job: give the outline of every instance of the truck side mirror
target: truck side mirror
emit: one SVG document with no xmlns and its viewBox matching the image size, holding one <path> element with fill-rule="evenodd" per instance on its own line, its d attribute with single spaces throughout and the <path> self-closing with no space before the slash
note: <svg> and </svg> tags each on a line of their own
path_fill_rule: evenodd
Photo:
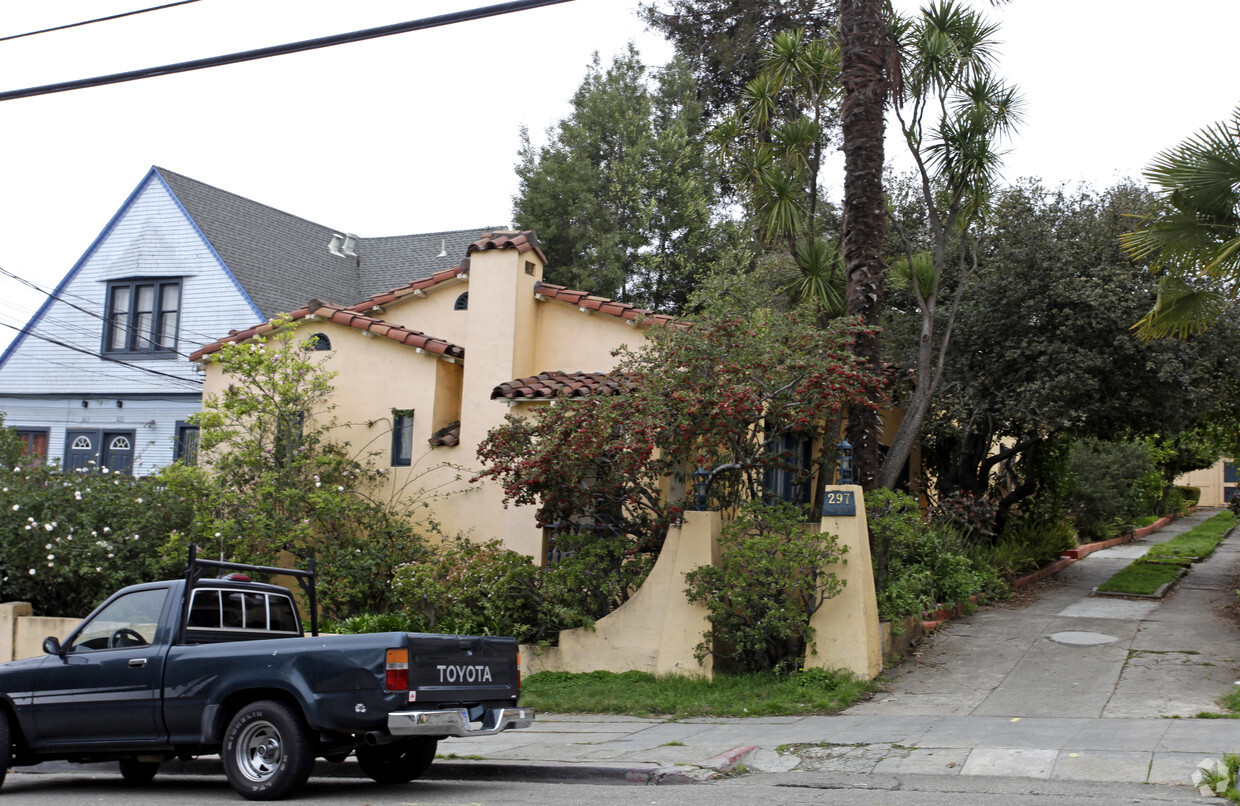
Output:
<svg viewBox="0 0 1240 806">
<path fill-rule="evenodd" d="M 54 655 L 63 655 L 63 649 L 56 635 L 45 638 L 42 647 L 44 653 Z"/>
</svg>

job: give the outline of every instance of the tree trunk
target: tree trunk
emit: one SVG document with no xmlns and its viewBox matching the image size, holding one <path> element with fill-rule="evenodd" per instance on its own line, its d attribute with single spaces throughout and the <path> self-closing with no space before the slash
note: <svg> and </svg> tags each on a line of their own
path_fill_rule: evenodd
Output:
<svg viewBox="0 0 1240 806">
<path fill-rule="evenodd" d="M 878 328 L 882 282 L 882 249 L 885 235 L 886 215 L 882 181 L 884 154 L 884 106 L 887 92 L 886 71 L 887 39 L 881 0 L 840 0 L 841 77 L 844 90 L 841 117 L 845 163 L 843 214 L 843 250 L 847 276 L 847 300 L 849 313 L 858 316 L 868 328 Z M 848 437 L 853 446 L 856 482 L 868 490 L 877 486 L 879 465 L 878 437 L 879 419 L 876 408 L 855 405 L 849 408 Z M 876 331 L 859 337 L 854 350 L 871 371 L 878 375 L 881 368 L 879 339 Z"/>
</svg>

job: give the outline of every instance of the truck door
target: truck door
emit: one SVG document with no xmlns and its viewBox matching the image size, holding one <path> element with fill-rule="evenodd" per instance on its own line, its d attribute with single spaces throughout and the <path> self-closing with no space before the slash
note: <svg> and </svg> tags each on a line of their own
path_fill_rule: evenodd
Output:
<svg viewBox="0 0 1240 806">
<path fill-rule="evenodd" d="M 39 744 L 86 744 L 104 741 L 151 741 L 161 738 L 164 731 L 160 714 L 163 657 L 168 635 L 156 635 L 169 599 L 168 587 L 133 591 L 115 598 L 81 625 L 69 639 L 62 657 L 48 657 L 40 668 L 34 696 L 33 709 Z"/>
</svg>

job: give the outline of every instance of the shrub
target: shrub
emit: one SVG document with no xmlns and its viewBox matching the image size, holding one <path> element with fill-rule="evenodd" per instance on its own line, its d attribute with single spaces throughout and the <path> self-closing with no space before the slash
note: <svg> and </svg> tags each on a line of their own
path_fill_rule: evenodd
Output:
<svg viewBox="0 0 1240 806">
<path fill-rule="evenodd" d="M 741 507 L 737 519 L 725 527 L 720 539 L 721 556 L 720 565 L 700 567 L 686 574 L 688 599 L 706 604 L 711 624 L 696 652 L 699 659 L 712 655 L 728 661 L 740 671 L 792 671 L 800 665 L 813 632 L 809 620 L 825 600 L 837 594 L 843 585 L 826 566 L 843 561 L 843 551 L 834 535 L 808 533 L 802 508 L 792 504 L 751 502 Z"/>
<path fill-rule="evenodd" d="M 1009 580 L 1036 569 L 1058 558 L 1067 550 L 1076 545 L 1074 523 L 1063 517 L 1054 518 L 1034 515 L 1027 516 L 1009 525 L 992 545 L 972 547 L 969 552 L 976 562 L 993 568 L 999 574 Z"/>
<path fill-rule="evenodd" d="M 395 575 L 394 594 L 405 615 L 422 631 L 478 635 L 509 635 L 523 641 L 535 639 L 540 633 L 538 570 L 530 557 L 504 548 L 498 540 L 477 544 L 460 535 L 444 542 L 423 561 L 410 563 L 398 569 Z"/>
<path fill-rule="evenodd" d="M 947 523 L 928 524 L 923 521 L 915 499 L 903 493 L 879 490 L 867 494 L 867 513 L 872 533 L 887 546 L 887 567 L 883 582 L 878 588 L 878 607 L 881 620 L 895 620 L 920 613 L 938 604 L 953 604 L 967 601 L 973 596 L 999 596 L 1006 588 L 995 568 L 971 555 L 969 542 L 960 531 Z"/>
<path fill-rule="evenodd" d="M 1151 459 L 1148 445 L 1132 442 L 1106 442 L 1094 439 L 1084 439 L 1074 444 L 1070 459 L 1070 470 L 1077 482 L 1075 492 L 1068 506 L 1081 537 L 1097 540 L 1106 539 L 1122 531 L 1135 516 L 1154 512 L 1162 491 L 1162 481 Z"/>
<path fill-rule="evenodd" d="M 37 615 L 68 617 L 84 616 L 115 590 L 126 585 L 183 574 L 184 556 L 170 556 L 161 551 L 170 534 L 192 522 L 194 499 L 181 494 L 184 490 L 168 484 L 162 474 L 144 478 L 106 472 L 61 471 L 54 465 L 0 469 L 0 488 L 4 505 L 0 509 L 0 596 L 6 601 L 29 601 Z"/>
<path fill-rule="evenodd" d="M 946 496 L 941 496 L 930 513 L 933 521 L 949 525 L 973 542 L 987 542 L 995 535 L 998 507 L 991 501 L 983 496 L 977 496 L 964 491 L 958 491 Z"/>
</svg>

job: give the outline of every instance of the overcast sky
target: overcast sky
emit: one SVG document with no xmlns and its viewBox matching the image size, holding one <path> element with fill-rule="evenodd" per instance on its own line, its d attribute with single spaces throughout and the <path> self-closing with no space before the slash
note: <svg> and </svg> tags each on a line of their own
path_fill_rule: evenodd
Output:
<svg viewBox="0 0 1240 806">
<path fill-rule="evenodd" d="M 608 60 L 632 38 L 650 65 L 667 61 L 671 48 L 646 31 L 635 15 L 636 0 L 576 0 L 556 6 L 306 53 L 105 87 L 0 103 L 4 192 L 0 194 L 0 266 L 51 289 L 80 257 L 153 163 L 334 228 L 374 237 L 509 223 L 520 125 L 538 134 L 564 115 L 594 50 Z M 1234 65 L 1234 34 L 1240 27 L 1238 0 L 1014 0 L 1001 8 L 980 5 L 1003 25 L 1002 72 L 1024 90 L 1028 119 L 1008 158 L 1006 175 L 1103 186 L 1140 173 L 1152 156 L 1240 105 L 1240 72 Z M 190 5 L 65 31 L 0 42 L 0 91 L 181 61 L 399 22 L 485 5 L 479 0 L 201 0 Z M 0 37 L 157 4 L 162 0 L 59 0 L 55 3 L 6 4 Z M 22 326 L 41 299 L 0 276 L 0 323 Z M 0 350 L 14 332 L 0 325 Z M 897 0 L 897 8 L 914 9 L 913 0 Z"/>
</svg>

